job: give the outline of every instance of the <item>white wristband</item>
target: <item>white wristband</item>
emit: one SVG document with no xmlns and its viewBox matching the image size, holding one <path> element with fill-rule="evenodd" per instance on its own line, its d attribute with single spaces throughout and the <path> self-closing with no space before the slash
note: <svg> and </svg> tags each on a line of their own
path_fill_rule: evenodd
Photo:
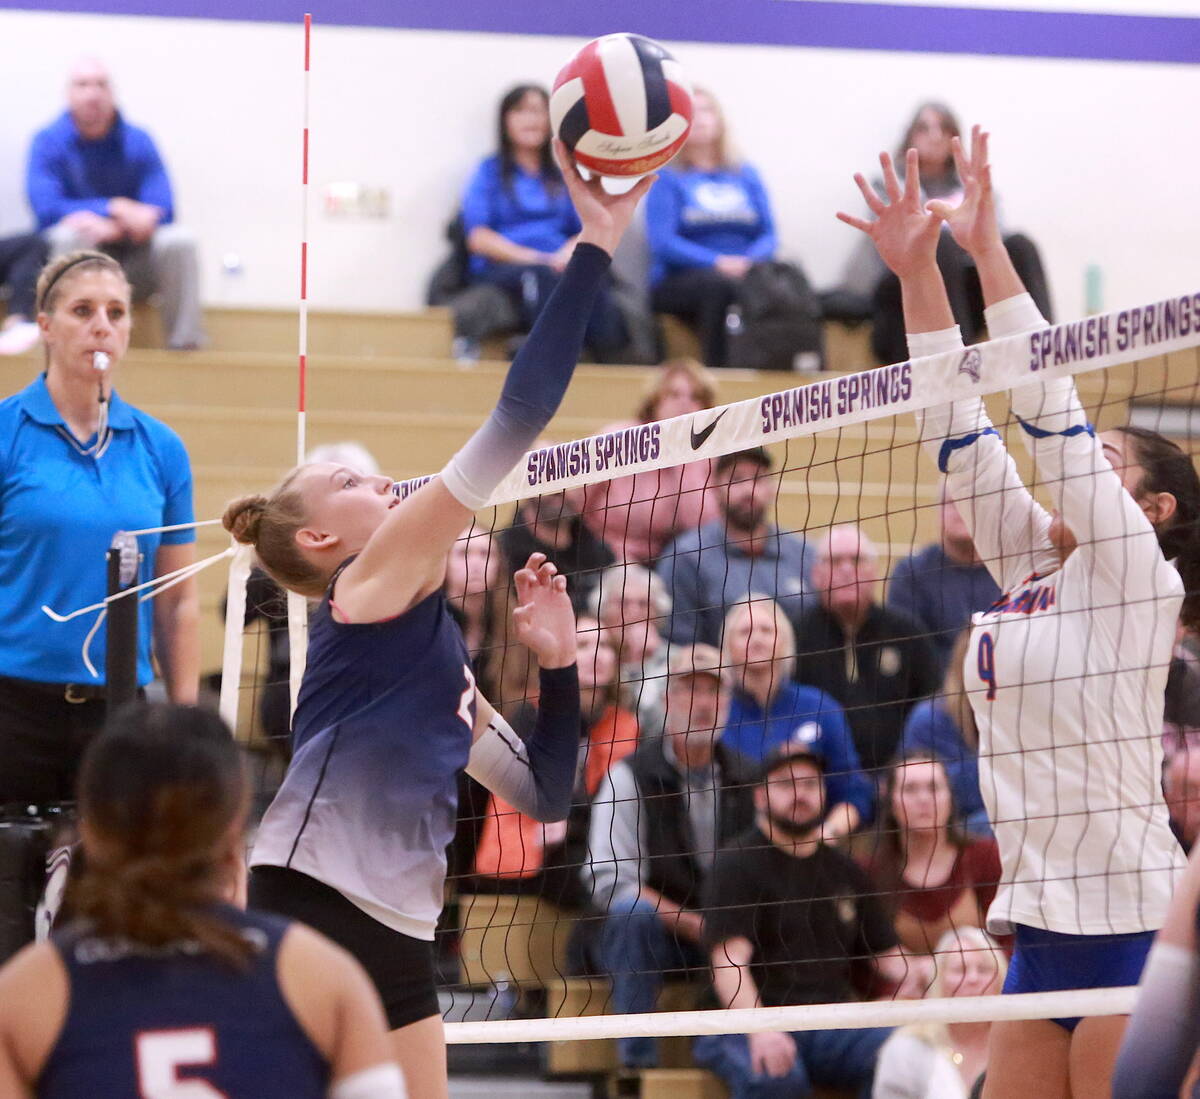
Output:
<svg viewBox="0 0 1200 1099">
<path fill-rule="evenodd" d="M 906 333 L 906 339 L 910 358 L 915 359 L 959 349 L 964 346 L 959 326 L 955 325 L 946 329 L 920 333 Z"/>
<path fill-rule="evenodd" d="M 993 304 L 986 308 L 984 314 L 988 332 L 990 338 L 1001 338 L 1044 327 L 1046 323 L 1031 295 L 1026 292 Z"/>
<path fill-rule="evenodd" d="M 333 1083 L 329 1090 L 329 1099 L 407 1099 L 407 1092 L 400 1069 L 395 1063 L 383 1063 L 360 1071 Z"/>
</svg>

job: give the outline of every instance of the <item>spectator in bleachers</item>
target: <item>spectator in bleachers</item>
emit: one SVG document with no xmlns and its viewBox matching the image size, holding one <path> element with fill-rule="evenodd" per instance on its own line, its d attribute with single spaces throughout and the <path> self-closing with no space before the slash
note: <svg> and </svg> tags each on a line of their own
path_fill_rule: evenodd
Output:
<svg viewBox="0 0 1200 1099">
<path fill-rule="evenodd" d="M 963 1099 L 979 1094 L 977 1081 L 987 1067 L 990 1022 L 914 1024 L 897 1029 L 880 1049 L 871 1097 L 875 1099 Z M 947 930 L 938 941 L 935 954 L 937 966 L 931 996 L 944 997 L 998 995 L 1007 971 L 1007 959 L 987 933 L 971 925 Z"/>
<path fill-rule="evenodd" d="M 498 286 L 510 297 L 525 331 L 530 328 L 559 280 L 573 250 L 580 224 L 552 155 L 548 95 L 540 85 L 521 84 L 506 92 L 498 109 L 498 151 L 481 162 L 463 195 L 462 214 L 467 247 L 471 255 L 469 274 L 472 281 Z M 584 340 L 599 361 L 614 361 L 628 340 L 625 324 L 607 283 L 598 290 Z"/>
<path fill-rule="evenodd" d="M 718 849 L 747 828 L 753 817 L 750 788 L 753 779 L 749 763 L 716 741 L 722 715 L 720 653 L 706 645 L 677 649 L 671 658 L 664 736 L 646 741 L 636 754 L 612 767 L 593 802 L 585 878 L 595 906 L 606 913 L 600 941 L 601 964 L 613 981 L 612 1010 L 618 1013 L 652 1012 L 665 975 L 705 967 L 702 891 Z M 657 1062 L 656 1042 L 651 1037 L 633 1036 L 618 1039 L 619 1060 L 626 1067 L 653 1067 Z"/>
<path fill-rule="evenodd" d="M 768 476 L 773 464 L 767 450 L 758 447 L 721 456 L 715 463 L 714 479 L 717 486 L 718 518 L 680 536 L 663 551 L 657 567 L 672 600 L 672 614 L 667 633 L 672 643 L 720 645 L 726 609 L 752 595 L 776 599 L 794 622 L 814 600 L 803 598 L 809 590 L 810 550 L 803 536 L 782 531 L 770 519 L 770 504 L 778 486 L 778 479 Z"/>
<path fill-rule="evenodd" d="M 823 842 L 824 780 L 822 761 L 802 744 L 787 743 L 769 761 L 754 794 L 755 826 L 719 851 L 705 894 L 705 926 L 715 990 L 722 1007 L 733 1009 L 840 1002 L 858 999 L 852 973 L 861 962 L 891 982 L 903 982 L 906 969 L 888 913 L 865 873 L 848 855 Z M 882 1028 L 700 1036 L 693 1043 L 696 1062 L 716 1073 L 729 1087 L 732 1099 L 791 1099 L 808 1095 L 815 1085 L 861 1092 L 872 1080 L 877 1052 L 892 1031 Z"/>
<path fill-rule="evenodd" d="M 939 684 L 937 660 L 932 645 L 910 618 L 887 608 L 878 601 L 878 551 L 869 538 L 857 526 L 834 526 L 816 547 L 811 582 L 821 605 L 807 613 L 797 626 L 797 680 L 818 685 L 844 705 L 861 762 L 868 771 L 877 772 L 887 765 L 896 751 L 907 714 L 916 701 L 933 693 Z"/>
<path fill-rule="evenodd" d="M 127 122 L 117 108 L 109 72 L 99 60 L 89 58 L 75 63 L 68 81 L 68 110 L 34 137 L 29 155 L 27 182 L 28 200 L 55 256 L 81 248 L 95 248 L 115 256 L 125 269 L 139 299 L 158 292 L 168 347 L 193 350 L 203 343 L 199 267 L 195 237 L 175 222 L 174 199 L 166 168 L 149 133 Z"/>
<path fill-rule="evenodd" d="M 928 545 L 895 565 L 887 588 L 886 607 L 910 617 L 931 641 L 943 674 L 959 633 L 969 625 L 972 613 L 985 610 L 999 598 L 999 588 L 978 555 L 969 531 L 957 507 L 943 487 L 940 498 L 939 515 L 941 535 L 939 542 Z"/>
<path fill-rule="evenodd" d="M 792 626 L 778 604 L 762 597 L 733 606 L 725 620 L 722 657 L 729 693 L 728 716 L 720 739 L 724 745 L 757 764 L 785 744 L 801 745 L 823 760 L 826 778 L 824 835 L 827 840 L 848 834 L 873 818 L 874 788 L 862 771 L 842 706 L 818 687 L 798 684 L 793 677 L 795 640 Z"/>
<path fill-rule="evenodd" d="M 939 759 L 946 771 L 956 811 L 955 823 L 969 836 L 988 838 L 992 833 L 980 791 L 978 763 L 978 732 L 974 714 L 964 688 L 963 667 L 969 640 L 969 630 L 964 629 L 959 635 L 948 661 L 939 693 L 914 705 L 906 718 L 897 755 L 903 757 L 925 754 Z"/>
<path fill-rule="evenodd" d="M 901 184 L 907 148 L 917 149 L 923 200 L 937 199 L 957 205 L 964 191 L 951 150 L 951 139 L 961 134 L 959 123 L 950 108 L 939 102 L 928 102 L 919 106 L 907 128 L 894 157 Z M 873 318 L 872 349 L 882 363 L 902 362 L 908 358 L 899 280 L 883 266 L 874 248 L 862 246 L 854 253 L 854 269 L 847 276 L 855 286 L 872 285 L 871 304 Z M 955 318 L 968 345 L 984 336 L 984 304 L 975 263 L 944 228 L 937 247 L 937 262 L 943 276 Z M 1052 319 L 1049 289 L 1038 248 L 1026 235 L 1005 232 L 1002 240 L 1025 286 L 1048 321 Z"/>
<path fill-rule="evenodd" d="M 602 570 L 614 563 L 612 551 L 585 524 L 579 514 L 583 505 L 583 489 L 574 488 L 524 500 L 518 505 L 512 523 L 499 534 L 498 540 L 506 562 L 506 570 L 510 575 L 534 552 L 543 553 L 567 579 L 570 597 L 577 612 L 582 612 L 587 606 Z"/>
<path fill-rule="evenodd" d="M 0 355 L 21 354 L 32 349 L 37 343 L 40 337 L 35 318 L 35 302 L 37 277 L 46 259 L 47 251 L 46 243 L 40 235 L 27 233 L 0 239 L 0 289 L 7 287 L 8 295 L 6 316 L 0 327 Z"/>
<path fill-rule="evenodd" d="M 932 954 L 939 939 L 947 930 L 968 925 L 982 927 L 1002 873 L 995 839 L 971 839 L 958 830 L 953 795 L 942 761 L 928 754 L 902 757 L 890 771 L 877 831 L 861 838 L 865 849 L 863 865 L 893 911 L 897 939 L 913 954 Z"/>
<path fill-rule="evenodd" d="M 1178 752 L 1168 760 L 1164 770 L 1163 783 L 1164 796 L 1169 810 L 1171 827 L 1185 852 L 1191 853 L 1200 832 L 1200 751 L 1192 749 Z"/>
<path fill-rule="evenodd" d="M 1165 692 L 1163 746 L 1167 763 L 1180 751 L 1200 751 L 1200 643 L 1191 631 L 1184 631 L 1177 643 L 1170 664 Z"/>
<path fill-rule="evenodd" d="M 713 481 L 713 461 L 707 458 L 681 465 L 604 480 L 585 488 L 584 518 L 592 530 L 608 544 L 617 560 L 652 565 L 669 541 L 716 518 L 718 511 L 716 486 Z M 716 386 L 709 372 L 693 359 L 678 359 L 663 365 L 632 420 L 610 424 L 603 430 L 610 431 L 671 418 L 711 408 L 716 400 Z"/>
<path fill-rule="evenodd" d="M 622 705 L 617 682 L 618 656 L 594 618 L 578 618 L 576 651 L 582 720 L 575 794 L 567 820 L 545 824 L 519 813 L 498 796 L 490 795 L 477 847 L 472 885 L 478 891 L 536 895 L 564 908 L 578 909 L 588 901 L 580 875 L 586 852 L 590 798 L 595 794 L 610 767 L 636 750 L 638 742 L 637 718 Z M 532 730 L 537 711 L 528 704 L 518 707 L 509 723 L 524 740 Z"/>
<path fill-rule="evenodd" d="M 671 604 L 661 577 L 639 565 L 615 565 L 605 570 L 593 594 L 594 614 L 619 653 L 620 679 L 625 695 L 632 700 L 643 736 L 658 736 L 663 730 L 668 664 L 668 646 L 659 629 L 670 615 Z"/>
<path fill-rule="evenodd" d="M 46 351 L 46 370 L 24 389 L 0 403 L 0 639 L 0 803 L 42 804 L 73 799 L 80 756 L 105 721 L 105 637 L 96 637 L 89 649 L 99 676 L 88 669 L 83 653 L 94 619 L 89 615 L 50 625 L 41 607 L 68 612 L 103 600 L 107 591 L 105 555 L 117 530 L 140 530 L 179 525 L 185 528 L 139 536 L 139 583 L 185 567 L 195 561 L 191 467 L 184 444 L 172 429 L 123 401 L 112 386 L 130 342 L 130 287 L 118 263 L 105 254 L 87 252 L 50 262 L 38 283 L 38 315 Z M 152 650 L 171 702 L 195 703 L 199 684 L 198 595 L 194 576 L 160 593 L 139 610 L 137 681 L 143 687 L 155 677 Z M 108 354 L 107 371 L 95 370 L 94 352 Z"/>
<path fill-rule="evenodd" d="M 691 134 L 674 162 L 660 171 L 660 177 L 646 201 L 646 230 L 652 258 L 651 278 L 653 310 L 678 316 L 697 329 L 704 361 L 711 368 L 725 367 L 727 360 L 726 315 L 737 299 L 739 283 L 756 262 L 773 259 L 778 244 L 768 195 L 756 170 L 733 153 L 721 108 L 711 92 L 697 88 L 693 96 L 694 112 Z"/>
</svg>

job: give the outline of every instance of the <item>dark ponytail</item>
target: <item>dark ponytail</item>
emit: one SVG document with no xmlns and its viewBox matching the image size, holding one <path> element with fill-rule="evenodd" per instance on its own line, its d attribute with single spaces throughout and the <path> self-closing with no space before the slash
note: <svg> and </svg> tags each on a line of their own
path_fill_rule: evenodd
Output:
<svg viewBox="0 0 1200 1099">
<path fill-rule="evenodd" d="M 229 835 L 245 811 L 247 789 L 239 751 L 218 715 L 195 707 L 135 704 L 120 711 L 84 755 L 79 784 L 80 817 L 85 830 L 86 863 L 80 878 L 71 886 L 67 905 L 74 916 L 86 921 L 97 936 L 122 939 L 154 949 L 191 941 L 234 966 L 245 966 L 253 952 L 252 944 L 216 908 L 228 868 Z"/>
<path fill-rule="evenodd" d="M 1184 583 L 1185 595 L 1180 619 L 1188 629 L 1200 629 L 1200 479 L 1190 456 L 1175 443 L 1160 434 L 1141 427 L 1127 426 L 1118 428 L 1132 443 L 1133 457 L 1144 472 L 1138 495 L 1168 492 L 1177 500 L 1174 515 L 1156 529 L 1160 548 L 1167 559 L 1173 561 Z"/>
</svg>

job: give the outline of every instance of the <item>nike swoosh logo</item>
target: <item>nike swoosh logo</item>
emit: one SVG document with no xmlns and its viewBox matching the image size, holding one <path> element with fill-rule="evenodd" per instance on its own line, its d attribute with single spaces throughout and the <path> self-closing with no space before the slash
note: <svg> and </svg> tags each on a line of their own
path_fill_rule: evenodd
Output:
<svg viewBox="0 0 1200 1099">
<path fill-rule="evenodd" d="M 716 418 L 699 432 L 692 429 L 690 433 L 690 442 L 692 450 L 698 450 L 708 439 L 712 434 L 720 420 L 726 413 L 729 409 L 725 409 L 720 412 Z"/>
</svg>

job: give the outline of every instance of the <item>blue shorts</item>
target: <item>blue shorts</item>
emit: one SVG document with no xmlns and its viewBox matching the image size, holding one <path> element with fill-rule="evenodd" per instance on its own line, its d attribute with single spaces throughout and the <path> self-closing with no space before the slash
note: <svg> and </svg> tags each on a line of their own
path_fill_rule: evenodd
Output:
<svg viewBox="0 0 1200 1099">
<path fill-rule="evenodd" d="M 1006 994 L 1130 986 L 1138 983 L 1155 934 L 1151 931 L 1108 935 L 1079 935 L 1059 933 L 1018 924 L 1015 929 L 1015 947 L 1002 992 Z M 1077 1017 L 1051 1020 L 1072 1032 L 1081 1020 Z"/>
</svg>

